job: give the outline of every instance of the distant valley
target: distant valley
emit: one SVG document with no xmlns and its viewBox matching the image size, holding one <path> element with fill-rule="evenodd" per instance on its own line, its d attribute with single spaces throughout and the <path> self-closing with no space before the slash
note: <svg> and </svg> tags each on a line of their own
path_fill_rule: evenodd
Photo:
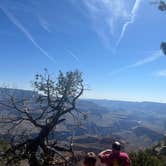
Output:
<svg viewBox="0 0 166 166">
<path fill-rule="evenodd" d="M 166 129 L 166 113 L 165 115 L 166 107 L 166 103 L 142 102 L 135 102 L 117 101 L 107 100 L 85 99 L 80 99 L 77 103 L 77 110 L 82 113 L 76 118 L 74 122 L 72 117 L 69 115 L 64 116 L 67 120 L 63 124 L 59 125 L 57 129 L 50 135 L 51 139 L 59 138 L 64 141 L 69 140 L 71 136 L 74 136 L 74 144 L 76 149 L 87 149 L 87 151 L 94 148 L 98 151 L 102 148 L 109 148 L 111 143 L 108 140 L 112 141 L 116 139 L 121 140 L 124 144 L 126 150 L 133 150 L 147 147 L 162 139 Z M 30 98 L 31 95 L 38 95 L 32 91 L 14 90 L 15 94 L 21 96 L 26 96 Z M 1 116 L 3 113 L 3 107 L 1 107 Z M 30 128 L 25 123 L 24 127 Z M 1 128 L 1 135 L 3 135 L 3 131 Z M 0 96 L 1 100 L 3 99 L 3 96 Z M 92 142 L 89 140 L 93 140 Z M 10 112 L 7 113 L 10 114 Z"/>
</svg>

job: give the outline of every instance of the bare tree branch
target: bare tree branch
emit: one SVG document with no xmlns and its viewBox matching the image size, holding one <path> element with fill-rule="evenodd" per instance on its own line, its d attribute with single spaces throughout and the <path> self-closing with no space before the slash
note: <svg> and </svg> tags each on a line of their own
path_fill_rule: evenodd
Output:
<svg viewBox="0 0 166 166">
<path fill-rule="evenodd" d="M 80 71 L 68 72 L 64 75 L 61 71 L 57 80 L 53 80 L 46 69 L 44 74 L 37 74 L 33 85 L 35 89 L 35 97 L 31 98 L 25 97 L 25 98 L 10 94 L 8 96 L 8 100 L 4 101 L 0 101 L 0 105 L 6 108 L 9 113 L 12 109 L 12 113 L 7 119 L 3 119 L 4 124 L 12 125 L 10 129 L 11 130 L 15 129 L 16 127 L 20 127 L 25 121 L 28 122 L 38 129 L 35 133 L 35 136 L 31 136 L 24 140 L 18 139 L 13 139 L 18 142 L 12 143 L 10 147 L 4 154 L 7 159 L 8 157 L 8 162 L 11 163 L 15 160 L 17 162 L 22 159 L 28 159 L 30 166 L 41 166 L 43 161 L 39 161 L 37 157 L 38 152 L 41 156 L 43 154 L 37 150 L 42 149 L 44 153 L 44 164 L 49 162 L 45 160 L 49 160 L 48 155 L 50 152 L 50 147 L 52 155 L 57 154 L 65 160 L 65 158 L 61 155 L 60 151 L 68 152 L 72 152 L 72 139 L 68 148 L 58 145 L 57 141 L 51 144 L 50 145 L 49 136 L 50 134 L 57 126 L 65 121 L 64 115 L 71 114 L 73 117 L 72 111 L 76 111 L 76 101 L 82 94 L 84 90 L 83 81 Z"/>
</svg>

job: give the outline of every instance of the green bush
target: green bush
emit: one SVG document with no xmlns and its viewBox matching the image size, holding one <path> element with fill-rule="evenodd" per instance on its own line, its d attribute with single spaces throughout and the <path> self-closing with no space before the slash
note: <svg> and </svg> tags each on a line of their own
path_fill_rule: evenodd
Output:
<svg viewBox="0 0 166 166">
<path fill-rule="evenodd" d="M 159 158 L 159 156 L 154 155 L 152 151 L 150 150 L 146 150 L 142 151 L 143 150 L 136 152 L 134 152 L 129 154 L 132 161 L 132 166 L 165 166 L 165 159 Z"/>
</svg>

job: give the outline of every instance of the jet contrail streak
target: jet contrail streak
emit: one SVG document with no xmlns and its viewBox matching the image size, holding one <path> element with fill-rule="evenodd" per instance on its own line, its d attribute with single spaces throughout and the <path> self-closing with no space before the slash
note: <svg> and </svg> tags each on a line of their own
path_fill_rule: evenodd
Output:
<svg viewBox="0 0 166 166">
<path fill-rule="evenodd" d="M 123 71 L 130 69 L 139 67 L 146 64 L 153 62 L 158 59 L 163 55 L 161 50 L 157 50 L 153 52 L 151 56 L 140 60 L 135 63 L 125 66 L 109 73 L 109 76 L 111 76 L 122 72 Z"/>
<path fill-rule="evenodd" d="M 71 56 L 78 62 L 80 62 L 79 58 L 71 51 L 69 49 L 65 49 L 69 54 Z"/>
<path fill-rule="evenodd" d="M 42 54 L 54 63 L 57 64 L 55 59 L 46 52 L 48 51 L 46 51 L 42 48 L 40 46 L 35 40 L 34 38 L 30 33 L 20 22 L 14 15 L 7 10 L 1 6 L 0 7 L 0 8 L 3 12 L 8 18 L 18 29 L 24 33 L 26 37 L 30 40 L 35 47 L 39 49 Z"/>
<path fill-rule="evenodd" d="M 139 8 L 140 4 L 142 0 L 135 0 L 135 2 L 131 12 L 131 16 L 130 20 L 126 22 L 123 26 L 121 33 L 116 43 L 116 48 L 118 46 L 122 39 L 129 24 L 130 24 L 134 23 L 137 12 Z"/>
</svg>

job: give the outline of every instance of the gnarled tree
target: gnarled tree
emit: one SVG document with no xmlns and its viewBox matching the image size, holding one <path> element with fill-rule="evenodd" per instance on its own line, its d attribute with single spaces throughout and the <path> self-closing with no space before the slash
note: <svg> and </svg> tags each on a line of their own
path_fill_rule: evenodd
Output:
<svg viewBox="0 0 166 166">
<path fill-rule="evenodd" d="M 152 3 L 157 4 L 158 4 L 158 9 L 161 11 L 166 11 L 166 2 L 163 0 L 159 0 L 161 1 L 155 1 Z M 166 55 L 166 42 L 161 42 L 160 47 L 164 54 Z"/>
<path fill-rule="evenodd" d="M 61 146 L 55 141 L 49 141 L 49 137 L 51 132 L 56 129 L 57 125 L 65 121 L 64 115 L 71 113 L 75 110 L 76 112 L 76 101 L 82 94 L 84 89 L 82 77 L 80 71 L 68 72 L 65 75 L 61 72 L 56 80 L 52 79 L 51 75 L 45 70 L 44 74 L 37 74 L 33 83 L 35 89 L 35 93 L 30 97 L 24 96 L 14 95 L 5 91 L 3 98 L 0 103 L 2 109 L 9 113 L 5 116 L 1 117 L 1 123 L 6 124 L 5 126 L 8 130 L 10 135 L 13 132 L 19 129 L 20 131 L 13 135 L 15 135 L 11 144 L 5 152 L 1 153 L 1 157 L 5 159 L 7 165 L 13 165 L 24 159 L 28 160 L 29 165 L 32 166 L 51 165 L 52 163 L 54 154 L 58 154 L 60 155 L 59 151 L 67 151 L 71 152 L 72 150 L 71 146 L 65 147 Z M 26 126 L 34 132 L 28 133 L 26 128 L 24 131 L 24 129 Z"/>
<path fill-rule="evenodd" d="M 156 0 L 155 2 L 155 0 L 150 3 L 155 4 L 159 5 L 158 6 L 158 9 L 161 11 L 166 11 L 166 2 L 163 0 Z M 166 42 L 161 42 L 160 47 L 164 54 L 166 55 Z"/>
<path fill-rule="evenodd" d="M 161 0 L 158 7 L 160 9 L 158 10 L 165 11 L 166 11 L 166 2 L 165 2 Z M 166 55 L 166 42 L 162 42 L 160 46 L 164 54 Z"/>
</svg>

